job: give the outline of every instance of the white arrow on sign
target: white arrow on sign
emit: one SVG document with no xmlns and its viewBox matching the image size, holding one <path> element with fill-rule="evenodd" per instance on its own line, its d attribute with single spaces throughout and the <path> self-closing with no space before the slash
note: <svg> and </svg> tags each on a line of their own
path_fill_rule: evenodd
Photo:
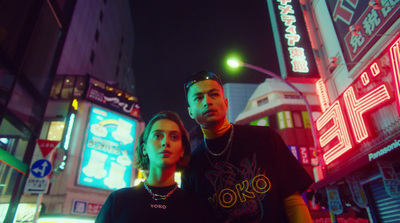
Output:
<svg viewBox="0 0 400 223">
<path fill-rule="evenodd" d="M 43 162 L 42 167 L 43 168 L 40 168 L 38 167 L 32 170 L 33 172 L 37 173 L 41 172 L 40 173 L 43 178 L 47 165 L 48 166 L 47 162 Z"/>
</svg>

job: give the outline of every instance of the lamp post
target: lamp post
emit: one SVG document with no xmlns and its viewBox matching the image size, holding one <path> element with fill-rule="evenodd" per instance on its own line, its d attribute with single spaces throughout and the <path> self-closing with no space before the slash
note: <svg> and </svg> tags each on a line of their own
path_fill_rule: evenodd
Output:
<svg viewBox="0 0 400 223">
<path fill-rule="evenodd" d="M 241 66 L 249 68 L 260 72 L 271 76 L 280 80 L 286 84 L 290 87 L 296 92 L 297 92 L 304 101 L 306 105 L 307 110 L 311 124 L 310 123 L 311 127 L 314 144 L 316 151 L 320 154 L 321 151 L 319 150 L 317 134 L 315 126 L 313 117 L 312 116 L 312 112 L 311 107 L 307 99 L 300 90 L 291 83 L 284 79 L 280 76 L 270 71 L 260 67 L 242 62 L 237 60 L 231 59 L 230 58 L 227 62 L 229 66 L 233 67 L 237 67 Z"/>
</svg>

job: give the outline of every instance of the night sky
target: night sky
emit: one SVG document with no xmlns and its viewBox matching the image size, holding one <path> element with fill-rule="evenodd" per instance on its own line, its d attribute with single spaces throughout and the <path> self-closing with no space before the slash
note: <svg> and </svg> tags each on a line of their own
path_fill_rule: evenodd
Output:
<svg viewBox="0 0 400 223">
<path fill-rule="evenodd" d="M 264 81 L 266 75 L 244 68 L 235 73 L 226 68 L 226 58 L 231 53 L 239 54 L 244 62 L 263 67 L 277 73 L 279 72 L 275 49 L 268 12 L 266 0 L 219 0 L 185 1 L 181 0 L 171 1 L 142 1 L 132 0 L 132 12 L 135 36 L 134 59 L 134 71 L 136 83 L 135 90 L 141 106 L 141 114 L 146 124 L 152 116 L 162 110 L 172 110 L 179 114 L 188 130 L 197 125 L 187 114 L 187 105 L 183 90 L 183 84 L 189 74 L 202 70 L 212 71 L 221 75 L 224 83 L 232 82 L 239 83 L 260 83 Z"/>
</svg>

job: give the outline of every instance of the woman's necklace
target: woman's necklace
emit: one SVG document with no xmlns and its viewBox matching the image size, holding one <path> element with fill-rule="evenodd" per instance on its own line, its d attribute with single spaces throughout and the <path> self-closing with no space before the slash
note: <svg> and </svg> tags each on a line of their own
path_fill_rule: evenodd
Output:
<svg viewBox="0 0 400 223">
<path fill-rule="evenodd" d="M 204 139 L 205 147 L 208 153 L 209 153 L 214 156 L 220 156 L 224 154 L 226 152 L 230 145 L 233 137 L 234 131 L 234 127 L 231 123 L 231 131 L 226 147 L 225 146 L 224 150 L 219 153 L 214 153 L 209 149 L 205 138 Z"/>
<path fill-rule="evenodd" d="M 169 192 L 165 195 L 161 195 L 153 193 L 151 189 L 147 186 L 146 182 L 143 182 L 143 184 L 145 188 L 149 193 L 151 196 L 152 194 L 152 199 L 156 201 L 162 200 L 166 200 L 177 188 L 178 186 L 175 182 L 175 187 Z"/>
</svg>

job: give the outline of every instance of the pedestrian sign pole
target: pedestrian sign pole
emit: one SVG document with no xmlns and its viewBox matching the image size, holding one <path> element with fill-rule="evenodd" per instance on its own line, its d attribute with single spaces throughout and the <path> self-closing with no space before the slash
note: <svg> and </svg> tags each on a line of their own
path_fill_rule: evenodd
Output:
<svg viewBox="0 0 400 223">
<path fill-rule="evenodd" d="M 35 216 L 33 222 L 36 223 L 38 219 L 39 212 L 39 208 L 42 201 L 43 195 L 45 193 L 47 193 L 50 182 L 50 178 L 48 177 L 51 172 L 52 168 L 52 156 L 54 152 L 55 147 L 61 142 L 59 141 L 54 141 L 41 139 L 37 139 L 37 144 L 41 152 L 44 159 L 39 159 L 33 163 L 30 169 L 31 175 L 35 177 L 31 178 L 28 178 L 25 187 L 25 193 L 36 193 L 38 194 L 36 206 Z M 46 157 L 50 157 L 47 160 Z"/>
</svg>

